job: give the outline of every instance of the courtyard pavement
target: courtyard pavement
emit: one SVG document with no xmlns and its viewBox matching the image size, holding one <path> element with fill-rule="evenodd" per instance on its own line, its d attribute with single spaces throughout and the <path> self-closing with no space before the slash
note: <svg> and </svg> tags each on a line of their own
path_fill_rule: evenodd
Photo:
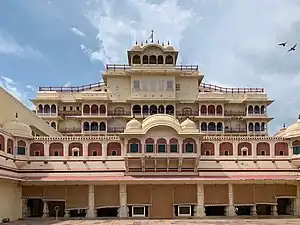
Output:
<svg viewBox="0 0 300 225">
<path fill-rule="evenodd" d="M 48 220 L 21 220 L 9 223 L 11 225 L 205 225 L 264 225 L 300 225 L 300 219 L 283 218 L 281 219 L 221 219 L 199 220 L 195 219 L 187 220 L 66 220 L 62 221 Z"/>
</svg>

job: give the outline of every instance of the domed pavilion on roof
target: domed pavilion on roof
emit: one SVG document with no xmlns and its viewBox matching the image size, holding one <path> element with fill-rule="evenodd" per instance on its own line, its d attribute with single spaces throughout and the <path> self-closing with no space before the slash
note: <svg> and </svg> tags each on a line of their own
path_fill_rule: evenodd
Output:
<svg viewBox="0 0 300 225">
<path fill-rule="evenodd" d="M 103 82 L 73 87 L 39 87 L 36 98 L 31 100 L 36 107 L 33 112 L 0 87 L 0 99 L 2 104 L 0 118 L 0 203 L 0 219 L 7 218 L 13 220 L 30 217 L 54 217 L 59 206 L 58 217 L 103 218 L 111 217 L 120 218 L 203 218 L 211 216 L 249 216 L 266 215 L 277 217 L 282 215 L 291 216 L 300 216 L 300 185 L 299 181 L 300 155 L 300 120 L 290 126 L 282 128 L 273 137 L 268 134 L 268 125 L 273 118 L 268 115 L 268 106 L 274 101 L 269 99 L 264 88 L 227 88 L 203 82 L 204 77 L 197 65 L 179 65 L 178 50 L 168 42 L 156 41 L 153 32 L 148 40 L 134 45 L 127 53 L 128 60 L 127 64 L 108 64 L 102 75 Z M 20 116 L 15 119 L 14 112 L 18 112 Z"/>
</svg>

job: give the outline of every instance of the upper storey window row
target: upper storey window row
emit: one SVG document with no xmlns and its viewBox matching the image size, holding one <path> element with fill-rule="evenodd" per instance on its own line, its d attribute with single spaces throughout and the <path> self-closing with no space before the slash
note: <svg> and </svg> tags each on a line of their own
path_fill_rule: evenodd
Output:
<svg viewBox="0 0 300 225">
<path fill-rule="evenodd" d="M 132 63 L 135 64 L 153 64 L 151 65 L 160 64 L 174 64 L 174 60 L 172 55 L 168 55 L 165 57 L 161 55 L 155 56 L 157 55 L 149 55 L 151 56 L 145 55 L 142 56 L 138 55 L 134 55 L 132 58 Z"/>
<path fill-rule="evenodd" d="M 57 108 L 55 104 L 52 104 L 51 106 L 47 104 L 45 105 L 39 104 L 38 107 L 38 114 L 56 114 L 57 110 Z"/>
<path fill-rule="evenodd" d="M 143 81 L 137 80 L 133 80 L 133 82 L 132 86 L 134 91 L 140 91 L 138 90 L 147 91 L 174 91 L 174 82 L 171 80 L 141 80 Z"/>
<path fill-rule="evenodd" d="M 260 106 L 256 105 L 255 106 L 249 105 L 248 108 L 248 114 L 266 114 L 266 107 L 264 105 Z"/>
</svg>

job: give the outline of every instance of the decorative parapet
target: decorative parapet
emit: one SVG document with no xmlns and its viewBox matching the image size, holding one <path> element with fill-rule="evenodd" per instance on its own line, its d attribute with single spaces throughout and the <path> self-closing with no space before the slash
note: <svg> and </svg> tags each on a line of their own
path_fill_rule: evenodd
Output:
<svg viewBox="0 0 300 225">
<path fill-rule="evenodd" d="M 105 141 L 103 140 L 114 141 L 119 141 L 120 139 L 120 137 L 116 135 L 107 135 L 103 136 L 71 136 L 53 137 L 42 136 L 34 137 L 33 140 L 36 141 L 72 141 L 81 141 L 96 140 L 100 140 Z"/>
<path fill-rule="evenodd" d="M 276 137 L 258 136 L 205 136 L 204 135 L 203 140 L 208 141 L 222 141 L 226 140 L 230 141 L 241 140 L 253 141 L 257 140 L 274 141 L 285 141 L 288 139 L 281 137 Z"/>
</svg>

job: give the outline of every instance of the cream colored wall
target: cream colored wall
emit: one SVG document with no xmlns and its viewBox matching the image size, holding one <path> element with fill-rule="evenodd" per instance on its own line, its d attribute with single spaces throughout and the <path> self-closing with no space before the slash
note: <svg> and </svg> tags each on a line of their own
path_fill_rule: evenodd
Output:
<svg viewBox="0 0 300 225">
<path fill-rule="evenodd" d="M 224 108 L 224 110 L 236 112 L 246 112 L 246 106 L 243 104 L 226 104 Z"/>
<path fill-rule="evenodd" d="M 107 85 L 111 93 L 110 94 L 110 99 L 115 100 L 121 101 L 125 101 L 129 99 L 131 88 L 130 77 L 128 76 L 108 76 L 107 79 Z"/>
<path fill-rule="evenodd" d="M 35 126 L 36 127 L 47 135 L 52 136 L 61 136 L 61 134 L 53 129 L 43 120 L 25 106 L 5 90 L 1 87 L 0 88 L 0 105 L 4 106 L 6 106 L 1 108 L 0 124 L 3 124 L 8 121 L 15 119 L 15 114 L 18 113 L 20 122 L 22 122 L 31 126 Z"/>
<path fill-rule="evenodd" d="M 3 218 L 10 218 L 11 222 L 13 220 L 18 220 L 16 219 L 22 218 L 22 208 L 21 191 L 21 187 L 15 182 L 7 180 L 2 180 L 1 178 L 0 183 L 0 220 L 2 221 Z"/>
<path fill-rule="evenodd" d="M 81 128 L 81 122 L 79 120 L 71 119 L 73 118 L 69 118 L 60 122 L 59 123 L 59 129 L 66 129 L 64 128 L 68 129 L 77 128 Z"/>
<path fill-rule="evenodd" d="M 243 128 L 243 129 L 247 127 L 246 122 L 244 121 L 239 120 L 235 119 L 230 120 L 232 121 L 225 121 L 225 125 L 224 127 L 228 126 L 230 128 Z"/>
<path fill-rule="evenodd" d="M 195 77 L 189 76 L 187 77 L 176 77 L 176 83 L 179 84 L 180 84 L 180 91 L 177 91 L 176 94 L 176 99 L 179 100 L 195 101 L 197 99 L 198 95 L 198 77 Z"/>
<path fill-rule="evenodd" d="M 182 109 L 185 108 L 192 108 L 193 113 L 194 112 L 198 112 L 199 110 L 198 104 L 196 103 L 192 104 L 177 104 L 176 109 L 178 111 L 182 112 Z"/>
<path fill-rule="evenodd" d="M 121 107 L 123 108 L 125 112 L 131 112 L 131 104 L 127 104 L 123 103 L 125 104 L 120 103 L 122 104 L 118 103 L 109 103 L 108 106 L 108 111 L 113 111 L 117 108 Z"/>
<path fill-rule="evenodd" d="M 117 127 L 125 127 L 127 123 L 127 120 L 120 118 L 115 118 L 117 119 L 112 119 L 108 120 L 107 125 L 107 126 L 112 128 Z"/>
<path fill-rule="evenodd" d="M 137 99 L 141 98 L 142 99 L 166 99 L 175 98 L 175 77 L 173 76 L 156 76 L 158 75 L 152 76 L 140 76 L 135 75 L 131 76 L 131 89 L 132 87 L 131 97 Z M 139 80 L 140 82 L 140 90 L 137 91 L 133 90 L 133 81 L 135 80 Z M 166 90 L 167 86 L 167 82 L 165 81 L 170 81 L 168 80 L 173 81 L 173 90 L 167 91 Z M 159 80 L 164 81 L 164 90 L 160 91 L 159 88 Z M 147 89 L 145 89 L 144 84 L 148 85 L 147 86 Z M 153 82 L 153 85 L 150 84 Z"/>
</svg>

